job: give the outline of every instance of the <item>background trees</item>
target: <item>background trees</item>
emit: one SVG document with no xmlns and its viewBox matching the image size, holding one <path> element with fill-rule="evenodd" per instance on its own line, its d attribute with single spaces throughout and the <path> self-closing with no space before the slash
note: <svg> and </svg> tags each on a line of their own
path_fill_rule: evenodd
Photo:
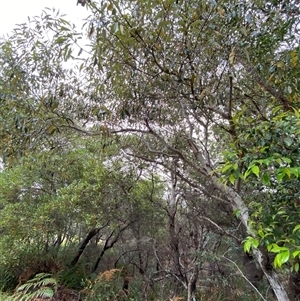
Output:
<svg viewBox="0 0 300 301">
<path fill-rule="evenodd" d="M 212 275 L 221 275 L 230 282 L 231 268 L 244 272 L 253 291 L 263 272 L 278 300 L 289 300 L 286 291 L 274 268 L 290 264 L 297 273 L 299 266 L 297 206 L 299 97 L 298 68 L 299 48 L 297 42 L 299 26 L 298 21 L 299 7 L 297 3 L 249 1 L 170 1 L 102 1 L 89 4 L 91 16 L 85 28 L 90 44 L 86 48 L 77 45 L 81 36 L 67 21 L 57 14 L 44 13 L 40 20 L 33 20 L 30 28 L 24 24 L 9 41 L 2 41 L 1 107 L 3 114 L 1 121 L 2 156 L 6 165 L 12 165 L 14 171 L 4 171 L 3 177 L 11 172 L 19 181 L 15 189 L 7 188 L 2 202 L 19 197 L 21 191 L 32 192 L 23 196 L 34 208 L 40 199 L 44 207 L 37 208 L 51 216 L 51 208 L 58 206 L 63 215 L 50 219 L 51 239 L 64 235 L 70 236 L 71 243 L 77 235 L 85 249 L 84 236 L 95 229 L 95 247 L 105 251 L 119 240 L 121 256 L 111 256 L 110 263 L 120 261 L 137 269 L 141 278 L 153 291 L 159 278 L 172 281 L 169 297 L 186 291 L 188 301 L 205 291 L 200 284 L 207 275 L 201 275 L 205 265 L 219 286 L 225 285 Z M 260 269 L 253 275 L 246 275 L 252 259 L 243 254 L 240 244 L 247 237 L 244 248 L 256 261 Z M 31 165 L 32 178 L 27 183 L 19 173 Z M 46 191 L 35 197 L 32 191 L 42 187 Z M 41 43 L 40 37 L 46 32 L 50 38 Z M 12 208 L 10 204 L 4 206 L 3 213 Z M 73 58 L 72 69 L 65 62 Z M 38 163 L 32 164 L 31 155 Z M 144 296 L 150 295 L 145 287 Z M 46 239 L 43 231 L 41 241 Z"/>
</svg>

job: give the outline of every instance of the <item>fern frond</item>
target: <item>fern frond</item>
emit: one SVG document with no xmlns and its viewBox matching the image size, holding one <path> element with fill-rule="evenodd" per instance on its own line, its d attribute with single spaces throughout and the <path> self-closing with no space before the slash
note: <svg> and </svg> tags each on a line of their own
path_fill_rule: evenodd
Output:
<svg viewBox="0 0 300 301">
<path fill-rule="evenodd" d="M 54 290 L 52 288 L 48 287 L 44 287 L 39 290 L 31 294 L 31 298 L 52 298 L 54 295 Z"/>
<path fill-rule="evenodd" d="M 24 284 L 19 287 L 16 294 L 12 297 L 11 301 L 28 301 L 33 300 L 36 298 L 52 298 L 57 290 L 58 288 L 57 280 L 51 277 L 51 274 L 45 273 L 41 273 L 36 275 L 33 279 L 31 279 Z"/>
<path fill-rule="evenodd" d="M 27 283 L 26 281 L 26 283 L 18 287 L 17 291 L 20 292 L 26 292 L 35 286 L 31 283 Z"/>
<path fill-rule="evenodd" d="M 46 278 L 42 280 L 38 283 L 36 283 L 40 285 L 38 286 L 53 286 L 57 288 L 57 283 L 56 279 L 52 278 Z"/>
<path fill-rule="evenodd" d="M 39 273 L 35 275 L 35 277 L 27 281 L 27 283 L 39 282 L 40 281 L 46 278 L 50 278 L 52 275 L 48 273 Z"/>
</svg>

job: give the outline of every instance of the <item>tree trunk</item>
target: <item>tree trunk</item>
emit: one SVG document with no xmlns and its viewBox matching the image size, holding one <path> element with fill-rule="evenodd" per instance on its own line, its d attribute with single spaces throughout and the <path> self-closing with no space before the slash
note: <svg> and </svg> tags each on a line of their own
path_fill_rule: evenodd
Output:
<svg viewBox="0 0 300 301">
<path fill-rule="evenodd" d="M 263 256 L 262 252 L 258 249 L 254 249 L 253 251 L 253 255 L 256 260 L 264 273 L 278 301 L 289 301 L 289 298 L 284 287 L 283 286 L 277 274 L 271 266 L 270 270 L 266 268 L 266 267 L 263 261 Z"/>
<path fill-rule="evenodd" d="M 78 251 L 77 253 L 72 260 L 70 264 L 71 267 L 75 266 L 85 249 L 90 240 L 97 234 L 98 234 L 101 228 L 94 228 L 90 230 L 86 237 L 81 243 L 78 249 Z"/>
<path fill-rule="evenodd" d="M 187 301 L 195 301 L 196 299 L 196 295 L 195 297 L 196 291 L 196 286 L 199 274 L 199 266 L 195 261 L 195 265 L 193 269 L 193 273 L 190 278 L 189 276 L 188 283 L 188 292 Z"/>
<path fill-rule="evenodd" d="M 117 232 L 116 229 L 112 231 L 106 240 L 101 252 L 92 270 L 93 273 L 95 273 L 98 267 L 100 262 L 106 251 L 112 248 L 119 239 L 122 232 L 132 223 L 129 223 L 127 224 L 121 228 L 118 228 Z M 115 233 L 115 237 L 114 235 Z"/>
<path fill-rule="evenodd" d="M 262 252 L 258 249 L 253 249 L 253 256 L 259 265 L 268 281 L 278 301 L 289 301 L 289 298 L 284 287 L 283 286 L 277 274 L 271 266 L 268 270 L 264 262 L 264 258 Z M 219 186 L 223 186 L 223 189 L 226 194 L 231 202 L 233 210 L 239 210 L 240 214 L 240 219 L 245 227 L 248 234 L 255 237 L 255 235 L 250 227 L 248 223 L 249 219 L 249 215 L 247 206 L 245 204 L 238 193 L 236 193 L 234 189 L 224 186 L 226 185 L 219 184 Z"/>
<path fill-rule="evenodd" d="M 249 225 L 249 211 L 247 206 L 239 194 L 235 189 L 225 185 L 224 183 L 221 183 L 219 178 L 215 176 L 213 170 L 207 161 L 194 145 L 192 141 L 189 141 L 191 147 L 195 155 L 203 167 L 203 171 L 205 172 L 207 177 L 219 191 L 223 193 L 230 204 L 234 212 L 237 211 L 239 212 L 239 218 L 245 228 L 248 235 L 255 237 L 255 234 Z M 263 261 L 263 256 L 262 252 L 258 249 L 253 249 L 253 256 L 262 270 L 270 285 L 278 301 L 289 301 L 289 298 L 277 274 L 271 266 L 268 270 Z"/>
<path fill-rule="evenodd" d="M 176 230 L 176 222 L 177 204 L 176 187 L 177 183 L 176 172 L 171 172 L 171 182 L 172 186 L 171 191 L 169 197 L 169 202 L 168 215 L 170 243 L 173 258 L 174 270 L 174 274 L 182 281 L 184 281 L 184 278 L 180 264 L 180 254 L 179 245 L 178 234 Z"/>
</svg>

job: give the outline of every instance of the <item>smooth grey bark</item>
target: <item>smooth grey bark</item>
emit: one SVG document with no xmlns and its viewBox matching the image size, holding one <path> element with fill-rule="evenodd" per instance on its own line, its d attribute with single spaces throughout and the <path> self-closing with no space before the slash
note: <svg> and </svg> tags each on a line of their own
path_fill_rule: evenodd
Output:
<svg viewBox="0 0 300 301">
<path fill-rule="evenodd" d="M 220 182 L 219 178 L 215 176 L 212 169 L 207 163 L 202 154 L 198 152 L 197 157 L 198 159 L 205 168 L 207 175 L 219 191 L 223 192 L 227 199 L 230 203 L 232 208 L 234 211 L 239 210 L 239 218 L 246 230 L 249 235 L 255 237 L 255 235 L 249 224 L 249 211 L 247 206 L 239 194 L 235 189 L 227 186 L 225 184 Z M 264 262 L 264 257 L 262 253 L 259 249 L 252 249 L 253 256 L 262 270 L 270 285 L 278 301 L 290 301 L 290 300 L 283 285 L 274 269 L 266 269 Z"/>
<path fill-rule="evenodd" d="M 254 237 L 256 237 L 252 230 L 249 224 L 249 215 L 248 208 L 243 201 L 241 197 L 234 189 L 224 185 L 223 183 L 220 183 L 218 178 L 211 176 L 212 181 L 213 181 L 215 186 L 226 195 L 227 199 L 230 200 L 231 205 L 233 210 L 238 210 L 240 214 L 239 217 L 240 220 L 244 226 L 248 234 Z M 283 285 L 279 278 L 277 273 L 272 269 L 268 270 L 265 266 L 263 260 L 264 257 L 262 253 L 259 249 L 252 249 L 253 256 L 262 270 L 270 285 L 275 294 L 278 301 L 289 301 L 289 298 Z M 212 171 L 210 173 L 212 176 Z"/>
</svg>

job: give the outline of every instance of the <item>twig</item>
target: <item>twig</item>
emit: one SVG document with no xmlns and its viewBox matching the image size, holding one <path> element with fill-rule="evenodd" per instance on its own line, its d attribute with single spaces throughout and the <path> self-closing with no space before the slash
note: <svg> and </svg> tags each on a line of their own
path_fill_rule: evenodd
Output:
<svg viewBox="0 0 300 301">
<path fill-rule="evenodd" d="M 250 285 L 257 293 L 261 298 L 262 300 L 267 301 L 258 290 L 251 282 L 244 274 L 235 262 L 228 258 L 224 256 L 221 257 L 232 263 L 237 269 L 241 275 Z"/>
</svg>

